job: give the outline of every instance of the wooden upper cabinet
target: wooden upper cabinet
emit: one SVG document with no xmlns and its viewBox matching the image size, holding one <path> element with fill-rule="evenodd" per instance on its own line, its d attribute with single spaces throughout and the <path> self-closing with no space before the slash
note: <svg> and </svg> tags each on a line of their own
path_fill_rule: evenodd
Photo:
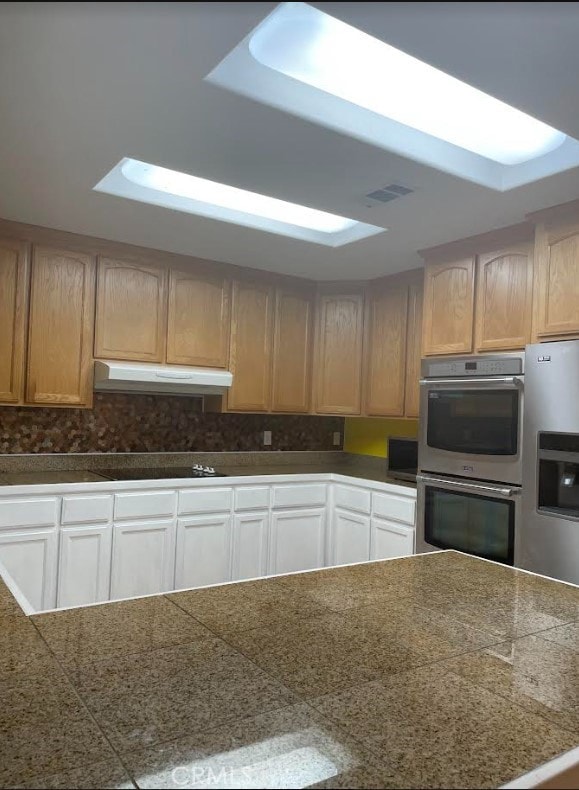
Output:
<svg viewBox="0 0 579 790">
<path fill-rule="evenodd" d="M 554 225 L 550 227 L 542 224 L 537 227 L 535 252 L 536 280 L 536 335 L 541 336 L 552 336 L 572 334 L 579 334 L 579 220 Z"/>
<path fill-rule="evenodd" d="M 473 325 L 474 303 L 475 257 L 471 256 L 457 261 L 442 263 L 427 263 L 425 273 L 424 308 L 423 317 L 423 353 L 426 355 L 470 353 L 473 349 Z"/>
<path fill-rule="evenodd" d="M 33 254 L 31 277 L 28 362 L 26 397 L 27 403 L 69 406 L 89 406 L 92 402 L 92 349 L 94 318 L 95 266 L 92 256 L 64 250 L 36 247 Z"/>
<path fill-rule="evenodd" d="M 316 350 L 315 359 L 315 409 L 318 413 L 339 414 L 361 414 L 361 387 L 364 303 L 362 295 L 323 294 L 318 297 L 317 306 Z"/>
<path fill-rule="evenodd" d="M 169 285 L 166 362 L 170 363 L 205 367 L 226 368 L 228 364 L 230 317 L 230 300 L 231 282 L 226 278 L 203 271 L 192 271 L 170 270 Z"/>
<path fill-rule="evenodd" d="M 404 414 L 408 417 L 419 417 L 419 383 L 421 375 L 423 298 L 424 280 L 422 273 L 409 287 L 408 308 L 407 337 L 406 377 L 405 396 L 405 405 Z"/>
<path fill-rule="evenodd" d="M 95 340 L 95 357 L 109 359 L 162 362 L 165 356 L 166 316 L 166 269 L 100 257 L 98 267 Z"/>
<path fill-rule="evenodd" d="M 533 251 L 530 244 L 522 244 L 497 252 L 483 254 L 478 257 L 477 274 L 475 345 L 477 351 L 521 349 L 531 340 L 531 326 L 533 279 Z"/>
<path fill-rule="evenodd" d="M 371 416 L 404 416 L 404 410 L 408 301 L 408 288 L 405 284 L 390 287 L 386 285 L 377 289 L 370 286 L 367 296 L 366 314 L 367 319 L 365 367 L 365 413 Z"/>
<path fill-rule="evenodd" d="M 0 239 L 0 402 L 15 404 L 22 402 L 23 397 L 28 293 L 28 272 L 29 266 L 27 246 L 17 241 Z"/>
<path fill-rule="evenodd" d="M 233 285 L 230 354 L 230 369 L 233 375 L 233 384 L 227 395 L 227 408 L 236 411 L 268 411 L 270 407 L 271 390 L 272 344 L 274 295 L 272 287 L 264 283 L 235 281 Z"/>
<path fill-rule="evenodd" d="M 272 400 L 272 411 L 279 412 L 306 413 L 310 408 L 311 376 L 311 360 L 313 348 L 313 300 L 311 294 L 302 291 L 277 288 L 276 293 L 274 333 Z"/>
</svg>

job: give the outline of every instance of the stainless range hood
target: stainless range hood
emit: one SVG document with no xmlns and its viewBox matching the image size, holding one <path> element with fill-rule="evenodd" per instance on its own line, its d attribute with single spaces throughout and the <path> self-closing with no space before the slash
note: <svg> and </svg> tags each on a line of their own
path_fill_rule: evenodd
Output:
<svg viewBox="0 0 579 790">
<path fill-rule="evenodd" d="M 216 369 L 131 362 L 96 360 L 94 372 L 94 391 L 102 391 L 169 394 L 188 396 L 202 396 L 208 394 L 224 394 L 232 384 L 232 373 Z"/>
</svg>

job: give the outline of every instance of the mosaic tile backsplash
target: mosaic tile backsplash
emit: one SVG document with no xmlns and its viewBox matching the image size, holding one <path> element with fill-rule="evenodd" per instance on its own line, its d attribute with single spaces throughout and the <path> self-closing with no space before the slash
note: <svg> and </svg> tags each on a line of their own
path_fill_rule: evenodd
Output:
<svg viewBox="0 0 579 790">
<path fill-rule="evenodd" d="M 336 450 L 342 448 L 333 446 L 333 433 L 338 430 L 343 437 L 344 418 L 301 415 L 206 414 L 201 411 L 201 401 L 197 399 L 166 396 L 111 394 L 95 394 L 93 410 L 0 407 L 0 453 L 175 452 Z M 272 430 L 272 447 L 263 447 L 263 430 Z"/>
</svg>

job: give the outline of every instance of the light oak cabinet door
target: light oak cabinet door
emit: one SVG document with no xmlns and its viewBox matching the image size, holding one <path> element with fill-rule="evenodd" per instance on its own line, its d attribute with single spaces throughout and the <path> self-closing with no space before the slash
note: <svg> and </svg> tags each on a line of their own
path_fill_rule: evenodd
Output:
<svg viewBox="0 0 579 790">
<path fill-rule="evenodd" d="M 278 289 L 276 294 L 273 360 L 272 411 L 279 412 L 305 413 L 309 411 L 311 386 L 311 359 L 313 348 L 313 301 L 310 295 L 297 291 Z"/>
<path fill-rule="evenodd" d="M 424 282 L 421 276 L 420 281 L 410 284 L 409 289 L 407 335 L 406 371 L 405 404 L 404 414 L 408 417 L 419 417 L 419 382 L 421 373 L 422 339 L 423 295 Z"/>
<path fill-rule="evenodd" d="M 571 334 L 579 334 L 579 222 L 573 222 L 551 228 L 541 225 L 537 227 L 535 249 L 537 273 L 536 283 L 537 287 L 537 319 L 536 332 L 538 336 L 553 336 Z"/>
<path fill-rule="evenodd" d="M 110 359 L 163 362 L 165 354 L 166 317 L 166 271 L 160 268 L 100 257 L 98 267 L 95 340 L 95 357 Z"/>
<path fill-rule="evenodd" d="M 28 360 L 26 399 L 28 403 L 70 406 L 90 406 L 92 402 L 92 350 L 94 315 L 95 266 L 92 256 L 69 251 L 38 247 L 33 252 L 31 277 Z"/>
<path fill-rule="evenodd" d="M 363 297 L 360 293 L 352 295 L 322 295 L 318 297 L 315 367 L 315 387 L 316 409 L 317 413 L 338 414 L 361 414 L 361 385 L 363 330 Z"/>
<path fill-rule="evenodd" d="M 169 277 L 168 317 L 167 326 L 167 363 L 207 367 L 226 368 L 228 363 L 230 318 L 230 300 L 231 282 L 224 277 L 203 272 L 171 270 Z"/>
<path fill-rule="evenodd" d="M 530 342 L 533 281 L 533 254 L 530 245 L 520 245 L 508 249 L 479 256 L 477 267 L 477 283 L 475 341 L 476 351 L 484 351 L 508 349 L 520 349 Z"/>
<path fill-rule="evenodd" d="M 233 286 L 230 356 L 230 369 L 233 375 L 233 384 L 227 395 L 227 406 L 229 410 L 246 411 L 268 411 L 270 407 L 271 391 L 273 310 L 274 293 L 269 285 L 256 282 L 236 282 Z"/>
<path fill-rule="evenodd" d="M 426 355 L 470 353 L 473 349 L 473 324 L 474 302 L 475 262 L 474 256 L 458 261 L 443 263 L 432 263 L 426 265 L 423 322 L 423 353 Z"/>
<path fill-rule="evenodd" d="M 365 363 L 365 413 L 371 416 L 404 416 L 404 406 L 407 330 L 408 300 L 408 286 L 398 286 L 372 291 L 371 286 L 367 295 L 367 347 Z"/>
<path fill-rule="evenodd" d="M 23 397 L 26 342 L 26 331 L 28 296 L 28 271 L 29 267 L 27 246 L 17 241 L 1 239 L 0 244 L 0 402 L 15 404 L 22 402 Z"/>
</svg>

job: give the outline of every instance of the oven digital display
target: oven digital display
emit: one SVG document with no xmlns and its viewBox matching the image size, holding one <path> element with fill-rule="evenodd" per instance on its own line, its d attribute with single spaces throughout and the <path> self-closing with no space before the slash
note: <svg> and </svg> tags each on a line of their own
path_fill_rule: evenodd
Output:
<svg viewBox="0 0 579 790">
<path fill-rule="evenodd" d="M 472 371 L 476 371 L 477 369 L 477 362 L 466 362 L 465 365 L 465 370 Z"/>
</svg>

